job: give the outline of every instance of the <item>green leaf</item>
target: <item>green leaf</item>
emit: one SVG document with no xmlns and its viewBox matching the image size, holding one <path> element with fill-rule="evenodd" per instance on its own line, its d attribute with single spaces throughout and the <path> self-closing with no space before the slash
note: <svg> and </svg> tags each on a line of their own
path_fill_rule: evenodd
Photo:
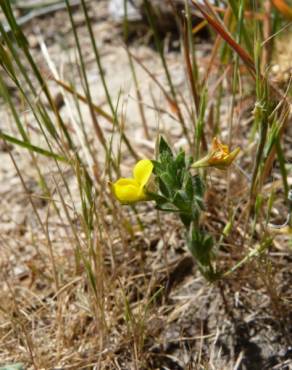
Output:
<svg viewBox="0 0 292 370">
<path fill-rule="evenodd" d="M 192 176 L 192 180 L 194 192 L 196 197 L 198 197 L 203 198 L 205 190 L 205 187 L 203 182 L 200 176 L 198 175 L 194 175 L 196 176 Z"/>
<path fill-rule="evenodd" d="M 179 213 L 179 211 L 175 206 L 173 203 L 167 202 L 167 203 L 159 205 L 157 205 L 157 209 L 158 209 L 165 212 L 172 212 Z"/>
<path fill-rule="evenodd" d="M 191 199 L 193 198 L 194 194 L 194 190 L 193 181 L 191 175 L 187 172 L 185 172 L 184 177 L 184 189 L 186 193 L 188 198 Z"/>
<path fill-rule="evenodd" d="M 192 216 L 191 218 L 188 214 L 180 213 L 180 218 L 182 222 L 187 229 L 189 228 L 192 221 L 193 221 Z"/>
<path fill-rule="evenodd" d="M 173 156 L 173 155 L 172 151 L 170 147 L 166 141 L 163 137 L 162 135 L 159 140 L 159 155 L 160 155 L 165 152 L 167 152 L 172 158 Z"/>
<path fill-rule="evenodd" d="M 154 174 L 158 176 L 165 171 L 165 169 L 161 162 L 160 162 L 156 160 L 152 160 L 153 166 L 154 166 L 153 171 Z"/>
<path fill-rule="evenodd" d="M 166 169 L 166 168 L 169 164 L 173 162 L 173 158 L 172 154 L 171 154 L 167 151 L 162 152 L 159 156 L 159 160 L 163 168 Z"/>
<path fill-rule="evenodd" d="M 158 181 L 159 189 L 161 193 L 164 197 L 168 198 L 172 195 L 171 194 L 169 190 L 168 187 L 160 177 L 158 177 Z"/>
<path fill-rule="evenodd" d="M 162 196 L 159 194 L 153 192 L 147 191 L 147 194 L 155 201 L 158 206 L 162 206 L 160 205 L 167 203 L 168 201 L 168 199 L 163 196 Z"/>
<path fill-rule="evenodd" d="M 180 151 L 176 158 L 175 158 L 174 162 L 177 169 L 177 170 L 181 170 L 181 171 L 185 169 L 186 167 L 186 162 L 185 153 L 184 151 Z"/>
<path fill-rule="evenodd" d="M 210 235 L 206 234 L 204 231 L 191 228 L 188 239 L 188 247 L 192 254 L 201 265 L 206 266 L 210 266 L 211 264 L 211 252 L 214 244 L 213 239 Z"/>
<path fill-rule="evenodd" d="M 187 195 L 183 190 L 180 190 L 176 192 L 173 199 L 173 203 L 180 211 L 184 213 L 191 214 L 191 202 L 189 199 Z"/>
<path fill-rule="evenodd" d="M 173 196 L 174 193 L 176 188 L 175 178 L 170 175 L 170 174 L 171 173 L 165 172 L 159 176 L 159 178 L 164 185 L 164 190 L 166 187 L 167 193 L 166 195 L 164 192 L 164 195 L 169 196 Z"/>
</svg>

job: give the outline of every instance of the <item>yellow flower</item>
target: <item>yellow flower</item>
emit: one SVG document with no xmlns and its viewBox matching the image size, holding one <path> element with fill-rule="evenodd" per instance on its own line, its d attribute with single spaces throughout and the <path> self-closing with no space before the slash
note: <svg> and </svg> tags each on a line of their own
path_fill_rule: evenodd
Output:
<svg viewBox="0 0 292 370">
<path fill-rule="evenodd" d="M 230 152 L 228 145 L 224 145 L 214 136 L 212 143 L 211 151 L 206 156 L 192 164 L 191 168 L 210 167 L 215 167 L 223 170 L 230 166 L 240 151 L 239 147 L 234 150 Z"/>
<path fill-rule="evenodd" d="M 142 201 L 150 199 L 145 191 L 145 187 L 149 181 L 153 170 L 153 163 L 147 159 L 142 160 L 138 161 L 133 170 L 133 178 L 121 178 L 111 185 L 115 196 L 122 204 L 127 204 Z"/>
</svg>

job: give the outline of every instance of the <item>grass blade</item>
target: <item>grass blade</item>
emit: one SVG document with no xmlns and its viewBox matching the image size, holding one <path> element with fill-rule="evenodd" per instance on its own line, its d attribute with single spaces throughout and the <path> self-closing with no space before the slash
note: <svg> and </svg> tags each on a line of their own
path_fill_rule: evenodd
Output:
<svg viewBox="0 0 292 370">
<path fill-rule="evenodd" d="M 28 150 L 56 160 L 67 163 L 70 163 L 70 160 L 62 156 L 39 147 L 34 145 L 27 141 L 23 141 L 11 136 L 6 134 L 1 131 L 0 132 L 0 138 L 3 140 L 12 144 L 15 144 Z"/>
</svg>

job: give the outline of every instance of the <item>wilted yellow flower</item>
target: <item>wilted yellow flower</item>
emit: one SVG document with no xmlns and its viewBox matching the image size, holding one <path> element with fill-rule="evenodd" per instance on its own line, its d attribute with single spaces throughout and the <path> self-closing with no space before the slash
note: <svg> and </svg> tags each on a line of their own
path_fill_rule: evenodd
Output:
<svg viewBox="0 0 292 370">
<path fill-rule="evenodd" d="M 268 229 L 272 234 L 277 235 L 292 235 L 292 228 L 291 219 L 291 215 L 288 215 L 287 221 L 282 225 L 268 224 Z"/>
<path fill-rule="evenodd" d="M 150 199 L 145 191 L 145 187 L 149 181 L 153 170 L 153 163 L 147 159 L 142 160 L 138 161 L 133 170 L 133 178 L 121 178 L 114 183 L 111 184 L 115 197 L 123 204 L 127 204 Z"/>
<path fill-rule="evenodd" d="M 292 227 L 287 225 L 288 226 L 279 227 L 281 228 L 271 227 L 270 225 L 269 230 L 270 232 L 275 235 L 292 235 Z"/>
<path fill-rule="evenodd" d="M 221 169 L 225 169 L 230 166 L 240 151 L 239 147 L 234 150 L 230 152 L 228 145 L 223 145 L 215 136 L 212 142 L 212 146 L 210 152 L 206 156 L 192 164 L 191 168 L 210 167 L 215 167 Z"/>
</svg>

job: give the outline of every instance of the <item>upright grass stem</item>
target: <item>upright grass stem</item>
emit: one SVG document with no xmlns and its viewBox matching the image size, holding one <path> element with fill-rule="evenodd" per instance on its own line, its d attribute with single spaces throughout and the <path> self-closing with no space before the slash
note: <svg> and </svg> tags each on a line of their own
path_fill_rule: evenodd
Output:
<svg viewBox="0 0 292 370">
<path fill-rule="evenodd" d="M 102 83 L 104 90 L 113 118 L 113 123 L 116 124 L 119 122 L 117 114 L 117 110 L 116 110 L 114 105 L 106 82 L 98 49 L 93 32 L 86 5 L 84 0 L 81 0 L 82 7 L 85 17 L 85 19 L 90 38 L 91 43 L 97 64 L 99 73 L 100 74 Z M 138 157 L 135 151 L 132 146 L 130 141 L 124 132 L 122 130 L 121 136 L 127 147 L 129 151 L 136 160 Z M 68 0 L 66 0 L 67 7 L 69 11 L 70 17 L 73 21 L 72 13 L 69 5 Z"/>
<path fill-rule="evenodd" d="M 191 146 L 191 140 L 189 136 L 189 133 L 182 114 L 177 97 L 176 91 L 174 86 L 172 80 L 168 67 L 164 54 L 162 43 L 158 34 L 157 29 L 155 22 L 155 18 L 151 4 L 148 0 L 143 0 L 144 5 L 147 17 L 149 23 L 154 36 L 155 44 L 158 52 L 160 56 L 170 90 L 174 105 L 174 109 L 176 110 L 178 118 L 182 127 L 183 133 Z"/>
<path fill-rule="evenodd" d="M 140 89 L 135 68 L 129 48 L 126 46 L 125 48 L 127 55 L 135 87 L 135 90 L 138 101 L 138 107 L 144 132 L 146 139 L 150 140 L 150 136 L 144 110 L 142 95 Z M 128 0 L 124 0 L 124 15 L 125 13 L 124 21 L 123 26 L 124 24 L 123 32 L 124 30 L 124 39 L 126 43 L 130 35 L 129 34 L 128 14 L 128 10 L 127 3 L 128 5 Z"/>
<path fill-rule="evenodd" d="M 66 0 L 66 3 L 69 16 L 72 28 L 77 49 L 80 62 L 81 71 L 83 80 L 85 84 L 85 94 L 87 99 L 89 103 L 89 108 L 94 128 L 95 131 L 97 136 L 105 151 L 107 151 L 107 145 L 102 131 L 96 117 L 95 113 L 93 109 L 91 92 L 90 89 L 87 74 L 86 68 L 85 66 L 80 44 L 79 37 L 77 33 L 77 28 L 74 22 L 73 16 L 70 5 L 68 0 Z M 82 2 L 83 8 L 84 11 L 84 5 Z M 86 20 L 87 22 L 87 17 Z"/>
<path fill-rule="evenodd" d="M 255 159 L 254 166 L 252 173 L 250 192 L 250 205 L 252 210 L 254 209 L 254 205 L 257 188 L 257 181 L 259 177 L 259 171 L 261 168 L 261 162 L 267 137 L 268 129 L 269 112 L 268 95 L 268 87 L 266 81 L 262 79 L 260 65 L 260 60 L 261 50 L 259 36 L 259 31 L 255 40 L 255 48 L 256 82 L 256 93 L 257 101 L 255 105 L 254 112 L 254 123 L 257 128 L 258 126 L 259 134 L 259 141 Z"/>
</svg>

